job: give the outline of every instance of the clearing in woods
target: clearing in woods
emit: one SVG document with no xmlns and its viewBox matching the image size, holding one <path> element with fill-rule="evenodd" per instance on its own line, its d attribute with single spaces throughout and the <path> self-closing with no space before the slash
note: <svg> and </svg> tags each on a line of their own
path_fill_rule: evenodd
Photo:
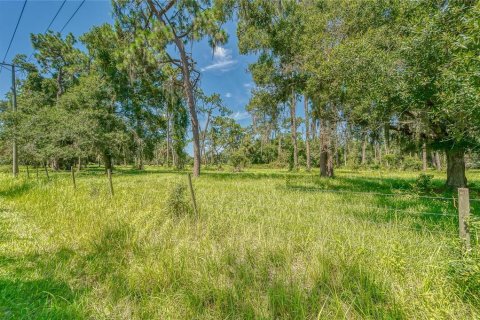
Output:
<svg viewBox="0 0 480 320">
<path fill-rule="evenodd" d="M 30 178 L 12 179 L 6 171 L 0 175 L 0 314 L 3 319 L 340 319 L 427 319 L 471 319 L 480 318 L 478 244 L 475 229 L 472 235 L 473 253 L 464 256 L 459 245 L 457 211 L 451 193 L 439 193 L 445 178 L 443 173 L 435 173 L 432 195 L 448 199 L 420 198 L 414 186 L 418 173 L 399 172 L 337 171 L 337 177 L 330 180 L 319 179 L 316 172 L 291 173 L 270 169 L 252 169 L 239 173 L 206 170 L 202 177 L 193 180 L 199 216 L 193 214 L 186 173 L 150 167 L 144 173 L 120 168 L 113 173 L 114 197 L 110 196 L 107 179 L 101 170 L 92 168 L 77 174 L 75 191 L 69 172 L 51 174 L 49 182 L 41 175 L 38 181 L 30 171 Z M 480 172 L 470 170 L 471 198 L 479 198 Z M 472 201 L 473 221 L 477 217 L 480 203 Z"/>
</svg>

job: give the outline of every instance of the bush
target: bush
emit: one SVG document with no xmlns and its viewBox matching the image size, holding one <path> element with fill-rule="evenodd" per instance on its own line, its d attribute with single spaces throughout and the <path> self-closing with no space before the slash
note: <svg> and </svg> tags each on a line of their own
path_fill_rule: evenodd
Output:
<svg viewBox="0 0 480 320">
<path fill-rule="evenodd" d="M 433 190 L 433 184 L 432 180 L 434 175 L 430 175 L 422 173 L 417 178 L 414 184 L 413 185 L 414 190 L 421 193 L 427 193 Z"/>
<path fill-rule="evenodd" d="M 242 171 L 246 166 L 248 162 L 248 158 L 242 150 L 237 150 L 230 155 L 230 163 L 233 167 L 236 172 Z"/>
<path fill-rule="evenodd" d="M 167 200 L 166 205 L 166 212 L 174 217 L 180 217 L 184 216 L 191 215 L 193 211 L 189 203 L 186 193 L 186 185 L 182 183 L 178 183 L 172 187 Z"/>
<path fill-rule="evenodd" d="M 422 167 L 422 161 L 419 159 L 415 157 L 409 156 L 405 156 L 402 162 L 402 166 L 403 170 L 420 170 Z"/>
</svg>

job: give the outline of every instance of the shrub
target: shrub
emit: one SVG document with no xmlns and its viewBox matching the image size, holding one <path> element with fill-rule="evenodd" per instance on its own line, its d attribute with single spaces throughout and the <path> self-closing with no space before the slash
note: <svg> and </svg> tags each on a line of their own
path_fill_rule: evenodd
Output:
<svg viewBox="0 0 480 320">
<path fill-rule="evenodd" d="M 170 214 L 175 217 L 179 217 L 186 216 L 192 214 L 192 209 L 189 203 L 186 193 L 186 185 L 182 183 L 176 183 L 171 190 L 167 200 L 166 207 L 167 214 Z"/>
<path fill-rule="evenodd" d="M 403 170 L 420 170 L 422 167 L 422 161 L 415 157 L 409 156 L 405 156 L 402 162 L 402 166 Z"/>
<path fill-rule="evenodd" d="M 414 190 L 421 193 L 427 193 L 433 190 L 433 184 L 432 180 L 434 175 L 430 175 L 422 173 L 417 178 L 414 184 L 413 185 Z"/>
<path fill-rule="evenodd" d="M 248 158 L 242 150 L 237 150 L 230 155 L 230 162 L 234 169 L 234 171 L 238 172 L 243 170 L 246 166 L 248 162 Z"/>
</svg>

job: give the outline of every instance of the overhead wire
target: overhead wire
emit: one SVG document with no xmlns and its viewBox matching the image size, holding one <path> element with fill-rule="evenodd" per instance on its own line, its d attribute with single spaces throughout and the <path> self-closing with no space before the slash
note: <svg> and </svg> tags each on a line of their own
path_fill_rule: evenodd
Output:
<svg viewBox="0 0 480 320">
<path fill-rule="evenodd" d="M 60 33 L 64 32 L 63 31 L 68 25 L 80 9 L 84 4 L 86 1 L 87 0 L 83 0 L 71 16 L 60 30 Z"/>
<path fill-rule="evenodd" d="M 47 28 L 46 28 L 44 33 L 46 33 L 50 30 L 50 26 L 51 27 L 58 16 L 60 12 L 63 8 L 67 1 L 68 0 L 63 0 L 63 1 L 53 17 L 49 24 Z M 28 58 L 27 60 L 30 60 L 34 54 L 34 52 L 32 52 Z"/>
<path fill-rule="evenodd" d="M 13 33 L 8 46 L 5 54 L 3 60 L 4 63 L 7 56 L 12 44 L 18 28 L 20 22 L 24 12 L 28 0 L 25 0 L 23 4 L 23 6 L 18 19 Z"/>
</svg>

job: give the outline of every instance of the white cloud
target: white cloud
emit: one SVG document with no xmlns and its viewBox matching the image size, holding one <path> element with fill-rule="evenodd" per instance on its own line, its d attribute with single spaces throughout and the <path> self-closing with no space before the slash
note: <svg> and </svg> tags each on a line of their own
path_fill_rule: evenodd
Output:
<svg viewBox="0 0 480 320">
<path fill-rule="evenodd" d="M 225 95 L 226 98 L 231 98 L 232 96 L 233 95 L 229 92 L 228 91 Z"/>
<path fill-rule="evenodd" d="M 235 120 L 237 121 L 246 120 L 244 119 L 249 119 L 251 117 L 249 113 L 247 111 L 243 111 L 243 112 L 238 111 L 238 112 L 233 113 L 230 117 Z"/>
<path fill-rule="evenodd" d="M 237 62 L 237 61 L 232 58 L 232 51 L 229 49 L 219 46 L 214 48 L 214 52 L 213 59 L 213 63 L 202 68 L 201 71 L 203 72 L 211 70 L 219 70 L 223 72 L 230 70 Z"/>
<path fill-rule="evenodd" d="M 252 83 L 245 83 L 242 85 L 246 88 L 251 88 L 253 86 Z"/>
</svg>

